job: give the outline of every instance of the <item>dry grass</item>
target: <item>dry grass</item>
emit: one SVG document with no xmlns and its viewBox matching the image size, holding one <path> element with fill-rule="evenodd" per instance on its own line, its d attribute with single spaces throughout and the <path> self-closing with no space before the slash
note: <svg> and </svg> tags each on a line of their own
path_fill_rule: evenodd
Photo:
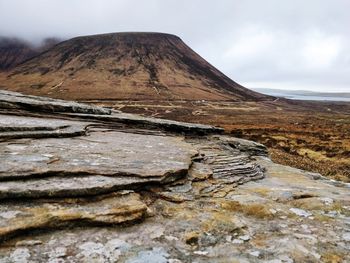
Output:
<svg viewBox="0 0 350 263">
<path fill-rule="evenodd" d="M 321 260 L 322 258 L 322 262 L 327 263 L 339 263 L 344 262 L 343 259 L 343 255 L 337 253 L 331 252 L 323 254 Z"/>
<path fill-rule="evenodd" d="M 319 221 L 320 222 L 329 222 L 333 220 L 334 219 L 330 217 L 322 214 L 315 214 L 314 216 L 315 220 Z"/>
<path fill-rule="evenodd" d="M 135 102 L 124 107 L 119 104 L 121 110 L 136 113 L 176 120 L 215 125 L 225 128 L 226 132 L 234 136 L 252 140 L 265 144 L 268 148 L 272 159 L 278 163 L 310 171 L 317 172 L 337 180 L 350 182 L 350 103 L 341 103 L 301 102 L 297 104 L 288 104 L 280 102 L 273 103 L 269 102 L 264 103 L 248 102 L 227 102 L 163 101 L 151 102 L 147 101 L 147 109 L 137 106 L 146 104 L 142 102 Z M 173 107 L 170 111 L 169 106 Z"/>
<path fill-rule="evenodd" d="M 252 245 L 258 248 L 262 248 L 266 247 L 268 243 L 267 241 L 268 235 L 264 234 L 256 234 L 252 239 L 250 242 Z"/>
<path fill-rule="evenodd" d="M 260 203 L 252 204 L 242 204 L 236 201 L 227 201 L 222 204 L 222 208 L 228 211 L 233 212 L 237 212 L 242 213 L 245 215 L 254 217 L 260 219 L 269 219 L 273 218 L 273 214 L 269 211 L 269 207 L 265 205 Z"/>
<path fill-rule="evenodd" d="M 349 165 L 347 165 L 340 163 L 335 160 L 316 160 L 308 156 L 302 156 L 294 154 L 291 154 L 283 150 L 279 149 L 270 148 L 269 151 L 271 158 L 274 162 L 282 164 L 309 171 L 317 172 L 323 175 L 339 181 L 350 182 L 350 169 Z"/>
</svg>

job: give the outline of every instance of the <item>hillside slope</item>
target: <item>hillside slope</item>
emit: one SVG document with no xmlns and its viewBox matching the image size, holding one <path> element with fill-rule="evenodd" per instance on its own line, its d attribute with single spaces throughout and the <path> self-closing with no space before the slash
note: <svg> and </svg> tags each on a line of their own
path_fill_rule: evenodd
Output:
<svg viewBox="0 0 350 263">
<path fill-rule="evenodd" d="M 0 71 L 12 70 L 16 66 L 50 48 L 61 41 L 55 38 L 49 38 L 45 39 L 39 46 L 35 46 L 21 39 L 4 37 L 0 37 Z"/>
<path fill-rule="evenodd" d="M 79 37 L 65 41 L 20 65 L 7 74 L 2 74 L 1 81 L 2 88 L 35 95 L 41 95 L 64 99 L 85 100 L 116 100 L 120 99 L 141 100 L 227 100 L 250 101 L 269 100 L 273 97 L 266 96 L 247 89 L 233 81 L 207 62 L 190 48 L 178 36 L 160 33 L 114 33 L 108 34 Z"/>
</svg>

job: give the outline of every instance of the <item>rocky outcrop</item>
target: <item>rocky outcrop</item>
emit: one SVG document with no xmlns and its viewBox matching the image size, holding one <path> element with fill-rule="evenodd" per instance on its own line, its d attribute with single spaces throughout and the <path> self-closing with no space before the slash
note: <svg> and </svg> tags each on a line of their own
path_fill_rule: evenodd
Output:
<svg viewBox="0 0 350 263">
<path fill-rule="evenodd" d="M 233 262 L 316 262 L 340 259 L 345 261 L 349 260 L 349 243 L 350 197 L 347 185 L 334 185 L 323 179 L 300 170 L 275 164 L 268 158 L 266 148 L 260 144 L 220 134 L 222 130 L 215 127 L 148 118 L 81 104 L 0 92 L 0 101 L 10 101 L 10 108 L 7 103 L 0 104 L 0 262 Z"/>
<path fill-rule="evenodd" d="M 190 133 L 204 134 L 213 133 L 222 133 L 223 129 L 207 125 L 195 124 L 145 117 L 133 114 L 122 113 L 122 112 L 94 106 L 70 101 L 59 100 L 42 97 L 25 95 L 15 92 L 6 91 L 0 90 L 0 113 L 15 115 L 37 116 L 49 118 L 52 123 L 52 113 L 60 113 L 59 118 L 85 121 L 85 127 L 93 126 L 118 127 L 124 126 L 125 129 L 139 128 L 151 130 L 163 130 L 178 133 Z M 26 118 L 20 122 L 30 122 L 32 126 L 37 124 L 39 120 Z M 7 129 L 0 127 L 0 131 L 4 132 L 13 129 L 7 126 Z M 24 130 L 18 121 L 15 128 Z M 5 125 L 4 121 L 0 121 L 0 125 Z M 36 126 L 35 130 L 40 130 L 40 126 Z M 88 125 L 89 120 L 93 125 Z M 74 125 L 65 125 L 71 127 Z M 47 128 L 43 128 L 42 130 L 47 130 Z"/>
<path fill-rule="evenodd" d="M 20 93 L 1 90 L 0 93 L 0 109 L 19 109 L 28 110 L 36 112 L 69 112 L 78 113 L 101 114 L 111 114 L 110 110 L 104 108 L 81 104 L 74 102 L 68 102 L 63 100 L 59 100 L 41 97 L 24 95 Z"/>
<path fill-rule="evenodd" d="M 0 224 L 0 240 L 8 239 L 16 235 L 22 235 L 35 230 L 45 230 L 66 227 L 72 227 L 76 225 L 90 226 L 102 224 L 107 225 L 121 224 L 131 223 L 144 218 L 146 214 L 147 206 L 142 202 L 137 194 L 133 193 L 121 193 L 105 197 L 87 199 L 65 200 L 38 201 L 36 200 L 28 201 L 20 201 L 15 203 L 5 203 L 0 206 L 0 213 L 1 217 Z"/>
</svg>

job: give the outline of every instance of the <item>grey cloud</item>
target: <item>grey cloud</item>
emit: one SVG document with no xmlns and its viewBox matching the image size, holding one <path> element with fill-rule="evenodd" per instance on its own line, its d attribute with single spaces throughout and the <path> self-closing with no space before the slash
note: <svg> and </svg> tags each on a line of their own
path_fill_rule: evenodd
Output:
<svg viewBox="0 0 350 263">
<path fill-rule="evenodd" d="M 293 87 L 334 91 L 350 91 L 350 17 L 347 12 L 350 8 L 350 0 L 264 0 L 218 0 L 79 0 L 0 0 L 0 35 L 20 37 L 35 42 L 45 37 L 54 36 L 65 38 L 81 35 L 125 31 L 155 31 L 172 33 L 178 35 L 197 52 L 233 79 L 249 86 L 257 86 L 285 88 Z"/>
</svg>

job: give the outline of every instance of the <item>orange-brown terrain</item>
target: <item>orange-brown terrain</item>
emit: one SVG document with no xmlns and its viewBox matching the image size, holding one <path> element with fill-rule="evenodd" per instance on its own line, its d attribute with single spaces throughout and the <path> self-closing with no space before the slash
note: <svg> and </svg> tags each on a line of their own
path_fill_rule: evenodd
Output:
<svg viewBox="0 0 350 263">
<path fill-rule="evenodd" d="M 121 99 L 148 100 L 196 100 L 200 99 L 211 100 L 271 100 L 271 97 L 254 92 L 243 87 L 233 81 L 207 62 L 190 48 L 177 36 L 159 33 L 115 33 L 74 38 L 60 43 L 47 51 L 20 65 L 0 78 L 2 87 L 7 89 L 35 95 L 44 95 L 56 98 L 80 100 L 94 99 L 99 100 Z"/>
<path fill-rule="evenodd" d="M 350 103 L 334 103 L 290 101 L 260 94 L 247 89 L 233 81 L 203 59 L 177 37 L 173 35 L 156 33 L 118 33 L 76 38 L 62 42 L 43 53 L 21 64 L 9 71 L 0 74 L 0 88 L 29 94 L 76 100 L 108 106 L 128 112 L 134 112 L 164 118 L 217 125 L 225 128 L 226 132 L 238 137 L 247 138 L 263 143 L 269 147 L 272 158 L 277 162 L 312 171 L 316 171 L 339 180 L 350 181 Z"/>
<path fill-rule="evenodd" d="M 216 125 L 225 128 L 226 132 L 238 137 L 249 139 L 265 144 L 268 148 L 273 161 L 298 168 L 321 173 L 334 179 L 350 182 L 350 103 L 342 102 L 316 102 L 310 101 L 306 102 L 300 101 L 252 102 L 147 102 L 120 101 L 110 105 L 126 112 L 132 112 L 169 119 Z"/>
</svg>

